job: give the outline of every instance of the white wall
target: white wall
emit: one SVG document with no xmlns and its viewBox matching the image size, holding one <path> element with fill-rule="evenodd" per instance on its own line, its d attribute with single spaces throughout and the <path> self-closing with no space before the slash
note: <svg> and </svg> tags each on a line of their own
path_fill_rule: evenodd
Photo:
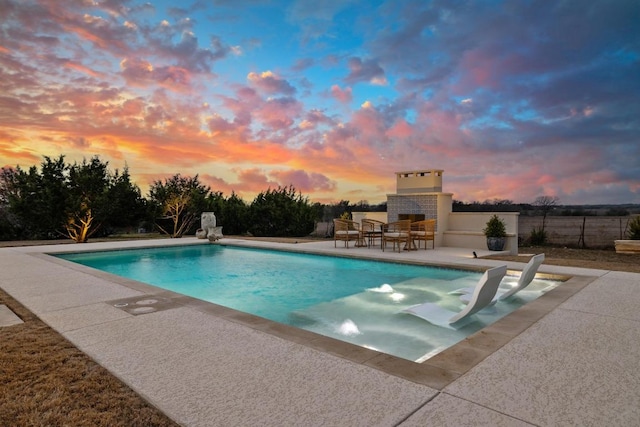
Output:
<svg viewBox="0 0 640 427">
<path fill-rule="evenodd" d="M 453 212 L 449 214 L 448 223 L 448 229 L 444 231 L 443 246 L 470 248 L 482 249 L 486 249 L 486 238 L 483 232 L 487 222 L 495 213 L 505 222 L 507 235 L 507 241 L 504 249 L 508 251 L 513 255 L 518 255 L 518 212 L 484 212 L 480 213 L 472 212 Z"/>
<path fill-rule="evenodd" d="M 449 220 L 452 209 L 452 202 L 453 194 L 449 193 L 439 193 L 437 201 L 437 218 L 436 233 L 434 245 L 437 246 L 445 246 L 444 241 L 444 232 L 449 229 Z"/>
</svg>

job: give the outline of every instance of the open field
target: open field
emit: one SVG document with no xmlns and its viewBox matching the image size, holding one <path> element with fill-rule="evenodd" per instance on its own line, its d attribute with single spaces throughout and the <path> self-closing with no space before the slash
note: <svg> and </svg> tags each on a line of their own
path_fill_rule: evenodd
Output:
<svg viewBox="0 0 640 427">
<path fill-rule="evenodd" d="M 23 324 L 0 328 L 0 425 L 24 426 L 57 425 L 125 426 L 172 426 L 177 425 L 148 403 L 119 380 L 72 345 L 11 297 L 0 289 L 0 304 L 6 305 L 23 320 Z M 611 250 L 586 250 L 550 247 L 520 247 L 521 256 L 493 256 L 489 258 L 526 262 L 531 254 L 544 252 L 546 256 L 545 264 L 605 269 L 640 273 L 640 264 L 637 256 L 618 254 Z M 2 246 L 32 245 L 36 242 L 4 242 Z M 302 243 L 308 239 L 275 239 L 281 241 Z"/>
</svg>

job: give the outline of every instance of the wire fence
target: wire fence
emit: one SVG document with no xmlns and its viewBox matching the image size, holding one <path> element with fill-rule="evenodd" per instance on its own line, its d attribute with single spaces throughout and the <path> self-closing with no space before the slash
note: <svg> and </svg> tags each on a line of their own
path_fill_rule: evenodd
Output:
<svg viewBox="0 0 640 427">
<path fill-rule="evenodd" d="M 571 247 L 588 248 L 609 248 L 614 246 L 614 241 L 625 239 L 629 223 L 635 216 L 617 216 L 613 217 L 593 216 L 547 216 L 544 222 L 544 228 L 546 236 L 546 243 L 557 245 L 563 245 Z M 526 244 L 535 230 L 539 230 L 543 226 L 543 216 L 520 216 L 518 222 L 519 244 Z"/>
</svg>

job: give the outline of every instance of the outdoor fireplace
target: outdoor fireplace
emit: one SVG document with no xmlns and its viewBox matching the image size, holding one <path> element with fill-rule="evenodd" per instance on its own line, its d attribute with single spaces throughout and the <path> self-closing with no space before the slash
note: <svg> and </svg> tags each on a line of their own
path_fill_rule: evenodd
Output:
<svg viewBox="0 0 640 427">
<path fill-rule="evenodd" d="M 412 222 L 421 221 L 426 219 L 424 214 L 415 214 L 411 213 L 413 214 L 398 214 L 398 220 L 409 220 Z"/>
</svg>

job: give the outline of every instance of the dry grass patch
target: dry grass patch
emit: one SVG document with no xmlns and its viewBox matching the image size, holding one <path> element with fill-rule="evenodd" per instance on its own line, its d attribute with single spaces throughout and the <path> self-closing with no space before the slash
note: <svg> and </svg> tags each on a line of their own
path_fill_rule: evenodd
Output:
<svg viewBox="0 0 640 427">
<path fill-rule="evenodd" d="M 178 426 L 174 422 L 146 401 L 105 369 L 96 363 L 7 294 L 0 290 L 0 304 L 4 304 L 14 311 L 25 323 L 0 328 L 0 425 L 8 426 Z"/>
</svg>

